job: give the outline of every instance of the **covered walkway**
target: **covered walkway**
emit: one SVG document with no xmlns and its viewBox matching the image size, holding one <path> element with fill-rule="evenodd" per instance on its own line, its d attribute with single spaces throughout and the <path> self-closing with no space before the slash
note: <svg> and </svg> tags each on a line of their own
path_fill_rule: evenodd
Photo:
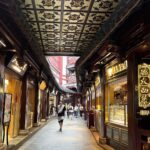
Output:
<svg viewBox="0 0 150 150">
<path fill-rule="evenodd" d="M 23 145 L 18 149 L 21 150 L 103 150 L 97 144 L 90 131 L 86 126 L 86 123 L 80 118 L 75 118 L 72 120 L 65 118 L 63 130 L 62 132 L 59 132 L 59 128 L 58 123 L 56 118 L 55 118 L 46 125 L 40 130 Z"/>
</svg>

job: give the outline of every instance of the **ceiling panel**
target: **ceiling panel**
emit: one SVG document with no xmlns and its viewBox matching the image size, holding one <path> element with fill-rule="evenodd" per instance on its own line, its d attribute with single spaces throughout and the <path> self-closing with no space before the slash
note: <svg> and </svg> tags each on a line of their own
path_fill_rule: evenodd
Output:
<svg viewBox="0 0 150 150">
<path fill-rule="evenodd" d="M 96 34 L 101 28 L 101 26 L 111 15 L 120 1 L 121 0 L 17 0 L 25 19 L 28 23 L 30 28 L 33 32 L 34 36 L 37 38 L 43 52 L 44 53 L 51 52 L 55 53 L 60 52 L 78 53 L 80 55 L 89 48 L 92 43 L 91 41 L 94 40 Z"/>
</svg>

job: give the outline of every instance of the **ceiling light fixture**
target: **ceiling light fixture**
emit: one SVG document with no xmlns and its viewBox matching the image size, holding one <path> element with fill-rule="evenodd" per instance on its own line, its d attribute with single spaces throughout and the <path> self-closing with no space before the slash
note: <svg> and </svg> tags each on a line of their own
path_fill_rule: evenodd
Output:
<svg viewBox="0 0 150 150">
<path fill-rule="evenodd" d="M 6 44 L 1 40 L 0 39 L 0 44 L 4 47 L 6 47 Z"/>
</svg>

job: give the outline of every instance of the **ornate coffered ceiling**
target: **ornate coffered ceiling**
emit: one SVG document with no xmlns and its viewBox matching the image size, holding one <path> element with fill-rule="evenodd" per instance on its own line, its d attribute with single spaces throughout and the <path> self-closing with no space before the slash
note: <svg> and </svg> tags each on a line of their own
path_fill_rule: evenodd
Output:
<svg viewBox="0 0 150 150">
<path fill-rule="evenodd" d="M 114 11 L 120 0 L 17 0 L 17 3 L 21 9 L 24 15 L 26 20 L 29 24 L 32 31 L 45 55 L 57 55 L 57 53 L 72 54 L 72 55 L 76 54 L 80 55 L 86 51 L 91 45 L 95 35 L 101 28 L 101 26 L 110 16 L 113 11 Z"/>
</svg>

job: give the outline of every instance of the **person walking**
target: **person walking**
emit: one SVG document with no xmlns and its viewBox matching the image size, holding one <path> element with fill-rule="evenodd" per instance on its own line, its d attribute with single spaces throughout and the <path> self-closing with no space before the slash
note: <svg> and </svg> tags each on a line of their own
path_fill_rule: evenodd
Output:
<svg viewBox="0 0 150 150">
<path fill-rule="evenodd" d="M 63 101 L 60 101 L 58 107 L 58 122 L 60 127 L 59 131 L 61 132 L 62 130 L 64 117 L 65 115 L 65 111 L 66 109 L 64 103 L 63 105 Z"/>
<path fill-rule="evenodd" d="M 69 115 L 72 121 L 73 115 L 73 111 L 74 113 L 73 107 L 70 103 L 69 108 Z"/>
</svg>

